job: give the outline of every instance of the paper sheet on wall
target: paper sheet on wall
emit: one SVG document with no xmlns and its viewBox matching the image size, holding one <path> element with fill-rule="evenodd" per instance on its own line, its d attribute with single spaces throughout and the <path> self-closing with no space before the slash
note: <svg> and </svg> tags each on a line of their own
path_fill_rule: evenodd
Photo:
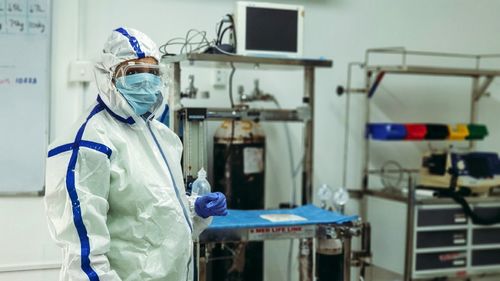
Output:
<svg viewBox="0 0 500 281">
<path fill-rule="evenodd" d="M 39 192 L 44 188 L 44 167 L 48 137 L 48 114 L 50 71 L 50 24 L 51 14 L 50 0 L 0 0 L 0 96 L 2 103 L 0 113 L 0 130 L 2 134 L 0 141 L 0 194 L 7 193 Z"/>
<path fill-rule="evenodd" d="M 244 174 L 248 175 L 249 174 L 253 174 L 262 172 L 264 169 L 264 152 L 262 148 L 251 147 L 247 147 L 243 149 L 244 169 Z"/>
</svg>

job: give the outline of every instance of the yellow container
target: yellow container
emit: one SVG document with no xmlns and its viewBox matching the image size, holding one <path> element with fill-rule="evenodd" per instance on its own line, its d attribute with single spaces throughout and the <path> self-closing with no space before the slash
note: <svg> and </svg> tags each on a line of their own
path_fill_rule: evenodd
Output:
<svg viewBox="0 0 500 281">
<path fill-rule="evenodd" d="M 458 124 L 454 126 L 450 125 L 448 125 L 449 132 L 449 136 L 448 139 L 451 140 L 462 140 L 467 139 L 465 138 L 469 136 L 469 132 L 468 127 L 466 124 Z"/>
</svg>

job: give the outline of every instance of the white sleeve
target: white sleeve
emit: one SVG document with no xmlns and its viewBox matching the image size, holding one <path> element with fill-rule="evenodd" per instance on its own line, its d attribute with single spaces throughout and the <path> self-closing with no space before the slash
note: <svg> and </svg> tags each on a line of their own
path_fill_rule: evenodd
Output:
<svg viewBox="0 0 500 281">
<path fill-rule="evenodd" d="M 193 223 L 193 231 L 192 235 L 193 239 L 197 240 L 198 236 L 211 224 L 213 218 L 209 217 L 205 219 L 197 215 L 195 209 L 195 204 L 196 198 L 199 196 L 188 196 L 188 200 L 191 218 L 191 219 Z"/>
<path fill-rule="evenodd" d="M 45 206 L 51 235 L 58 245 L 63 249 L 64 257 L 62 265 L 61 280 L 82 281 L 122 281 L 111 267 L 106 255 L 110 247 L 110 236 L 106 222 L 109 205 L 107 200 L 110 184 L 110 164 L 109 155 L 83 146 L 76 150 L 73 149 L 51 156 L 49 151 L 49 157 L 47 161 Z"/>
</svg>

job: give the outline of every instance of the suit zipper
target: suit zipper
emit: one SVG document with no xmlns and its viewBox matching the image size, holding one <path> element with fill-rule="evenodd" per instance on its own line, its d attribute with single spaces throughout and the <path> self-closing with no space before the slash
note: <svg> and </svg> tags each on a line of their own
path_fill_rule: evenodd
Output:
<svg viewBox="0 0 500 281">
<path fill-rule="evenodd" d="M 183 202 L 180 196 L 180 194 L 175 181 L 174 177 L 167 159 L 163 151 L 160 146 L 158 141 L 151 128 L 149 122 L 147 122 L 147 126 L 160 153 L 166 165 L 170 175 L 178 201 L 182 209 L 186 222 L 188 225 L 191 232 L 192 234 L 193 229 L 190 220 Z"/>
</svg>

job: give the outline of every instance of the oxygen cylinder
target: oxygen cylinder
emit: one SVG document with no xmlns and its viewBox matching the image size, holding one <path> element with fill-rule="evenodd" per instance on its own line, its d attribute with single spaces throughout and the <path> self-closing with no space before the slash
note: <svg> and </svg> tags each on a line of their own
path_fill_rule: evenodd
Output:
<svg viewBox="0 0 500 281">
<path fill-rule="evenodd" d="M 214 179 L 213 190 L 222 192 L 226 195 L 228 208 L 241 210 L 264 209 L 265 195 L 264 189 L 265 171 L 265 136 L 261 126 L 257 123 L 249 121 L 224 121 L 214 134 Z M 263 280 L 263 242 L 250 242 L 233 245 L 217 245 L 212 253 L 214 258 L 233 256 L 233 259 L 219 260 L 214 261 L 211 267 L 212 271 L 212 280 L 239 281 L 256 281 Z"/>
<path fill-rule="evenodd" d="M 251 121 L 225 121 L 216 131 L 214 138 L 214 190 L 223 192 L 226 196 L 229 208 L 247 210 L 264 208 L 265 142 L 265 136 L 259 124 Z"/>
</svg>

